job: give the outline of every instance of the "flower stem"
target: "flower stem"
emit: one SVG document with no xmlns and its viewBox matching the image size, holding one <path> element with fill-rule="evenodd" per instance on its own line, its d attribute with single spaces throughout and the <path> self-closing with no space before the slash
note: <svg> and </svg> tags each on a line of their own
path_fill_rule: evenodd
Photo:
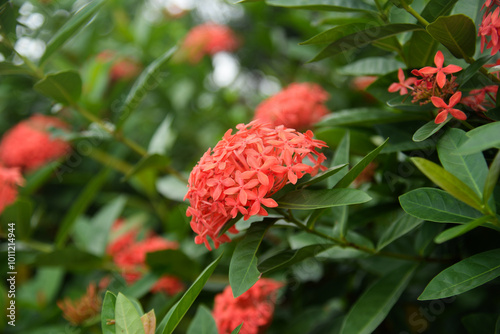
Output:
<svg viewBox="0 0 500 334">
<path fill-rule="evenodd" d="M 407 4 L 405 0 L 401 0 L 401 4 L 404 9 L 413 16 L 422 24 L 423 24 L 425 28 L 428 24 L 429 26 L 429 22 L 425 19 L 418 13 L 409 5 Z"/>
</svg>

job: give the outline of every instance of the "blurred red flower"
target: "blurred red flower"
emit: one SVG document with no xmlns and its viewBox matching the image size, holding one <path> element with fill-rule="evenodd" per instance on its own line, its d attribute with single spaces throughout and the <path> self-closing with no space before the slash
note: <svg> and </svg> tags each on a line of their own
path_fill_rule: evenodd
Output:
<svg viewBox="0 0 500 334">
<path fill-rule="evenodd" d="M 6 207 L 11 204 L 15 202 L 18 192 L 17 187 L 24 185 L 24 180 L 19 169 L 20 168 L 7 168 L 0 165 L 0 215 Z"/>
<path fill-rule="evenodd" d="M 57 305 L 63 312 L 63 317 L 74 325 L 81 325 L 84 321 L 96 316 L 100 313 L 102 301 L 101 300 L 97 293 L 96 285 L 93 283 L 88 286 L 85 296 L 84 294 L 80 299 L 74 300 L 67 298 L 57 301 Z"/>
<path fill-rule="evenodd" d="M 136 77 L 141 71 L 141 67 L 139 63 L 129 57 L 118 56 L 116 52 L 111 50 L 105 50 L 97 55 L 96 59 L 101 62 L 105 63 L 108 62 L 113 62 L 109 71 L 109 76 L 111 81 L 126 80 L 124 81 L 130 80 Z"/>
</svg>

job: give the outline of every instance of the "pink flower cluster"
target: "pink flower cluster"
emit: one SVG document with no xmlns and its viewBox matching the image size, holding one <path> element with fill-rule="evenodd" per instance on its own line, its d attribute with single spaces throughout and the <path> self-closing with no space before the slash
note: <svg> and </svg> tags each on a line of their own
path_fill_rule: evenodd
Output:
<svg viewBox="0 0 500 334">
<path fill-rule="evenodd" d="M 150 233 L 146 238 L 141 241 L 136 240 L 139 233 L 138 229 L 124 230 L 124 225 L 123 220 L 117 220 L 112 227 L 112 232 L 116 233 L 120 233 L 108 246 L 107 253 L 113 256 L 113 261 L 122 270 L 122 275 L 128 284 L 132 284 L 141 278 L 148 269 L 145 262 L 147 253 L 168 249 L 177 249 L 179 245 L 175 242 L 169 241 L 159 236 Z M 158 292 L 162 291 L 170 295 L 173 295 L 185 289 L 183 283 L 177 278 L 169 275 L 165 275 L 160 278 L 151 289 L 152 292 Z"/>
<path fill-rule="evenodd" d="M 197 63 L 206 55 L 213 55 L 219 52 L 224 51 L 232 52 L 238 48 L 239 42 L 236 36 L 231 29 L 226 26 L 213 23 L 205 23 L 192 28 L 188 33 L 181 46 L 181 50 L 184 51 L 189 62 L 193 64 Z"/>
<path fill-rule="evenodd" d="M 271 323 L 274 311 L 277 295 L 277 290 L 283 286 L 282 283 L 269 279 L 262 278 L 258 282 L 242 295 L 236 298 L 233 297 L 231 287 L 227 286 L 222 293 L 216 295 L 214 304 L 213 315 L 216 322 L 219 333 L 224 334 L 230 333 L 243 322 L 243 325 L 240 331 L 241 334 L 258 334 L 263 332 Z"/>
<path fill-rule="evenodd" d="M 328 108 L 323 104 L 329 99 L 329 94 L 322 88 L 318 85 L 313 83 L 293 83 L 277 94 L 263 101 L 256 109 L 254 119 L 258 119 L 268 123 L 274 126 L 281 125 L 299 130 L 305 130 L 310 128 L 329 112 Z"/>
<path fill-rule="evenodd" d="M 483 18 L 478 30 L 478 34 L 481 38 L 481 52 L 483 52 L 485 44 L 487 49 L 491 49 L 491 55 L 495 55 L 500 49 L 499 37 L 500 33 L 500 7 L 497 7 L 500 5 L 500 1 L 496 0 L 487 0 L 483 5 L 482 9 L 486 8 Z M 490 37 L 488 42 L 487 37 Z"/>
<path fill-rule="evenodd" d="M 231 241 L 226 234 L 218 235 L 226 222 L 241 213 L 245 220 L 254 215 L 268 215 L 263 206 L 272 208 L 279 205 L 270 197 L 288 183 L 296 184 L 297 180 L 307 174 L 315 175 L 319 169 L 326 169 L 321 164 L 327 158 L 316 150 L 326 146 L 325 142 L 313 139 L 313 134 L 310 130 L 304 134 L 282 126 L 272 127 L 259 121 L 253 121 L 247 125 L 241 124 L 237 126 L 238 131 L 234 134 L 229 129 L 213 149 L 208 149 L 191 172 L 186 197 L 191 202 L 186 215 L 191 218 L 191 227 L 196 234 L 195 243 L 200 244 L 204 243 L 211 250 L 207 237 L 212 239 L 216 248 L 221 243 Z M 313 165 L 303 163 L 306 156 Z M 232 233 L 238 232 L 234 226 L 228 230 Z"/>
</svg>

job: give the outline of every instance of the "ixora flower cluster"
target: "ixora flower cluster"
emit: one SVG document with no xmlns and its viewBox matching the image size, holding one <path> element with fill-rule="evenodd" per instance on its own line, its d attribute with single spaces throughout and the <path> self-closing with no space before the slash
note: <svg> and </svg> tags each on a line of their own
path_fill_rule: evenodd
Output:
<svg viewBox="0 0 500 334">
<path fill-rule="evenodd" d="M 483 18 L 478 30 L 478 34 L 481 38 L 481 52 L 483 52 L 485 44 L 487 49 L 491 49 L 491 55 L 495 55 L 500 49 L 500 43 L 499 39 L 500 33 L 500 1 L 496 0 L 487 0 L 483 5 L 481 9 L 482 10 L 486 8 Z M 489 37 L 489 41 L 487 41 L 487 37 Z"/>
<path fill-rule="evenodd" d="M 281 125 L 300 130 L 305 130 L 310 128 L 329 112 L 328 108 L 323 104 L 329 99 L 329 94 L 317 84 L 311 83 L 293 83 L 280 92 L 264 101 L 256 108 L 254 119 L 258 119 L 268 123 L 274 126 Z"/>
<path fill-rule="evenodd" d="M 219 333 L 224 334 L 230 333 L 243 322 L 240 334 L 255 334 L 262 333 L 271 323 L 274 311 L 277 295 L 277 290 L 284 285 L 271 279 L 262 278 L 253 286 L 241 296 L 234 298 L 230 286 L 226 287 L 222 293 L 216 295 L 214 305 L 213 314 Z"/>
<path fill-rule="evenodd" d="M 236 36 L 231 29 L 226 26 L 213 23 L 206 23 L 193 27 L 188 33 L 181 46 L 181 49 L 184 53 L 188 61 L 193 64 L 197 63 L 206 55 L 213 55 L 221 51 L 233 52 L 238 48 L 239 42 Z"/>
<path fill-rule="evenodd" d="M 35 170 L 43 166 L 50 161 L 57 159 L 67 154 L 70 149 L 70 145 L 66 142 L 60 139 L 51 138 L 48 129 L 52 127 L 67 130 L 69 125 L 55 117 L 46 116 L 39 114 L 35 114 L 28 119 L 21 122 L 5 133 L 0 142 L 0 214 L 5 207 L 11 204 L 17 199 L 18 187 L 24 185 L 24 180 L 21 173 Z"/>
<path fill-rule="evenodd" d="M 270 197 L 288 183 L 296 184 L 297 180 L 307 174 L 315 175 L 319 169 L 327 169 L 320 164 L 327 158 L 316 150 L 327 146 L 323 141 L 313 139 L 313 134 L 310 130 L 304 134 L 283 126 L 272 127 L 259 121 L 253 121 L 247 125 L 239 124 L 236 133 L 232 135 L 232 129 L 228 130 L 214 148 L 207 150 L 190 174 L 187 194 L 184 199 L 189 199 L 191 205 L 187 210 L 187 216 L 191 218 L 191 227 L 196 234 L 195 243 L 200 244 L 204 243 L 211 250 L 207 237 L 212 239 L 216 248 L 221 243 L 231 241 L 226 234 L 219 235 L 225 223 L 240 214 L 246 219 L 254 215 L 268 215 L 263 206 L 271 208 L 279 205 Z M 238 233 L 233 225 L 228 231 L 232 233 Z M 307 157 L 311 161 L 311 165 L 303 163 Z"/>
<path fill-rule="evenodd" d="M 141 278 L 148 269 L 145 262 L 147 253 L 152 252 L 169 249 L 178 249 L 178 244 L 158 236 L 151 232 L 147 233 L 146 237 L 140 241 L 137 240 L 140 231 L 136 228 L 130 228 L 124 224 L 123 220 L 117 220 L 113 225 L 111 233 L 114 237 L 108 246 L 107 253 L 113 257 L 113 261 L 121 271 L 123 277 L 128 284 L 132 284 Z M 183 283 L 176 277 L 169 275 L 163 275 L 153 286 L 151 290 L 153 293 L 160 292 L 164 292 L 169 295 L 174 295 L 184 289 Z"/>
<path fill-rule="evenodd" d="M 418 70 L 414 69 L 411 73 L 417 77 L 406 78 L 402 69 L 398 69 L 398 78 L 399 82 L 391 84 L 388 89 L 389 92 L 400 92 L 400 95 L 405 95 L 411 92 L 412 100 L 412 104 L 417 102 L 421 105 L 431 102 L 439 111 L 435 119 L 436 124 L 444 122 L 450 113 L 454 117 L 460 120 L 467 120 L 467 115 L 455 106 L 460 103 L 468 107 L 474 111 L 486 111 L 488 107 L 493 107 L 496 103 L 496 93 L 499 87 L 494 85 L 470 91 L 467 97 L 462 98 L 462 92 L 457 90 L 459 84 L 455 82 L 456 78 L 453 74 L 462 70 L 459 66 L 451 64 L 443 68 L 444 57 L 441 51 L 437 51 L 434 60 L 436 67 L 428 66 Z M 444 101 L 448 99 L 448 104 Z M 449 79 L 446 75 L 450 75 Z"/>
</svg>

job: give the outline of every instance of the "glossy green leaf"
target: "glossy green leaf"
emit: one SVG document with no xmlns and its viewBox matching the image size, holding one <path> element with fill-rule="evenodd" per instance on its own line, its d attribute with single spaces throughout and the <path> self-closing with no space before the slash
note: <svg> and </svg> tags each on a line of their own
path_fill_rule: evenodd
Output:
<svg viewBox="0 0 500 334">
<path fill-rule="evenodd" d="M 389 225 L 380 238 L 377 245 L 377 251 L 381 250 L 388 245 L 406 234 L 410 232 L 423 223 L 423 219 L 418 218 L 407 214 L 403 214 L 397 219 Z"/>
<path fill-rule="evenodd" d="M 56 236 L 55 245 L 59 248 L 63 247 L 67 239 L 69 231 L 71 230 L 78 216 L 84 213 L 93 200 L 95 195 L 105 183 L 110 171 L 109 169 L 105 168 L 90 181 L 80 194 L 66 214 L 61 222 L 60 227 Z"/>
<path fill-rule="evenodd" d="M 488 167 L 484 158 L 481 152 L 470 154 L 463 154 L 459 148 L 468 138 L 466 134 L 463 130 L 451 128 L 453 129 L 448 129 L 444 135 L 437 144 L 437 149 L 440 161 L 444 168 L 463 182 L 480 197 L 482 197 L 488 171 Z"/>
<path fill-rule="evenodd" d="M 402 207 L 407 213 L 415 217 L 425 220 L 437 222 L 467 223 L 482 216 L 480 212 L 458 200 L 446 192 L 435 188 L 418 188 L 400 196 L 399 200 Z"/>
<path fill-rule="evenodd" d="M 144 330 L 145 334 L 153 334 L 155 333 L 156 325 L 156 318 L 155 313 L 153 308 L 152 310 L 145 314 L 141 316 L 141 320 Z"/>
<path fill-rule="evenodd" d="M 397 301 L 407 286 L 417 266 L 412 264 L 402 266 L 388 273 L 367 289 L 352 307 L 345 319 L 340 334 L 350 334 L 354 333 L 361 334 L 367 334 L 372 333 L 385 318 L 393 306 Z"/>
<path fill-rule="evenodd" d="M 494 122 L 492 123 L 486 124 L 478 127 L 468 132 L 467 135 L 469 138 L 460 146 L 459 151 L 462 154 L 468 154 L 480 152 L 487 149 L 495 147 L 496 148 L 500 148 L 500 136 L 498 135 L 500 132 L 500 122 Z"/>
<path fill-rule="evenodd" d="M 156 154 L 165 155 L 172 144 L 175 138 L 172 131 L 172 126 L 173 118 L 169 113 L 165 118 L 160 124 L 150 140 L 148 147 L 148 154 Z"/>
<path fill-rule="evenodd" d="M 428 21 L 431 22 L 435 21 L 438 17 L 448 15 L 456 4 L 458 0 L 430 0 L 427 4 L 424 9 L 421 13 L 421 16 Z"/>
<path fill-rule="evenodd" d="M 386 145 L 389 139 L 388 137 L 384 142 L 375 149 L 369 153 L 362 159 L 351 169 L 348 172 L 335 186 L 335 188 L 347 188 L 361 173 L 369 164 L 371 162 L 375 159 L 380 152 Z"/>
<path fill-rule="evenodd" d="M 33 89 L 65 105 L 72 105 L 79 99 L 82 89 L 82 81 L 78 72 L 71 70 L 67 71 L 63 71 L 51 74 L 49 74 L 35 84 Z"/>
<path fill-rule="evenodd" d="M 370 27 L 364 30 L 341 38 L 332 43 L 325 48 L 313 59 L 310 62 L 318 61 L 328 57 L 334 56 L 351 50 L 358 49 L 377 41 L 405 32 L 418 30 L 422 30 L 421 25 L 407 24 L 402 24 L 399 23 L 395 24 L 389 24 L 384 26 Z"/>
<path fill-rule="evenodd" d="M 177 326 L 201 291 L 218 264 L 222 256 L 222 254 L 208 266 L 205 269 L 198 277 L 191 286 L 184 294 L 180 300 L 171 309 L 158 326 L 155 334 L 171 334 Z"/>
<path fill-rule="evenodd" d="M 487 216 L 483 216 L 466 224 L 462 225 L 455 226 L 444 231 L 439 234 L 434 240 L 435 242 L 439 244 L 450 240 L 466 233 L 470 231 L 475 228 L 480 226 L 492 218 L 493 217 Z"/>
<path fill-rule="evenodd" d="M 217 326 L 213 317 L 210 310 L 205 305 L 200 305 L 197 310 L 197 311 L 188 328 L 187 334 L 218 334 Z"/>
<path fill-rule="evenodd" d="M 126 297 L 122 293 L 118 293 L 116 300 L 115 309 L 115 323 L 116 333 L 133 334 L 145 334 L 144 328 L 140 316 L 141 316 L 137 311 L 133 303 Z"/>
<path fill-rule="evenodd" d="M 356 12 L 360 11 L 369 12 L 375 9 L 375 8 L 366 4 L 362 2 L 355 2 L 347 0 L 266 0 L 266 3 L 271 6 L 275 6 L 293 8 L 302 9 L 319 10 L 341 12 Z"/>
<path fill-rule="evenodd" d="M 159 85 L 164 75 L 160 76 L 160 72 L 167 62 L 171 59 L 177 48 L 173 47 L 153 62 L 147 67 L 143 71 L 137 79 L 127 95 L 123 104 L 118 111 L 119 117 L 117 124 L 117 129 L 121 129 L 124 123 L 135 109 L 136 110 L 139 104 L 147 93 L 149 91 Z"/>
<path fill-rule="evenodd" d="M 102 334 L 115 334 L 116 330 L 115 328 L 115 324 L 108 324 L 108 322 L 115 319 L 115 313 L 116 297 L 111 291 L 106 291 L 104 299 L 102 304 L 101 315 L 101 326 Z"/>
<path fill-rule="evenodd" d="M 439 124 L 435 124 L 434 120 L 430 121 L 418 129 L 414 134 L 412 138 L 412 140 L 416 142 L 420 142 L 423 141 L 431 136 L 437 132 L 446 124 L 453 118 L 449 117 L 443 122 Z"/>
<path fill-rule="evenodd" d="M 243 325 L 243 323 L 240 324 L 240 325 L 233 330 L 231 334 L 239 334 L 241 329 Z"/>
<path fill-rule="evenodd" d="M 466 58 L 474 56 L 475 50 L 476 32 L 475 25 L 472 19 L 462 14 L 456 14 L 458 15 L 446 16 L 442 16 L 437 19 L 426 27 L 427 32 L 435 39 L 445 46 L 456 58 Z"/>
<path fill-rule="evenodd" d="M 347 165 L 348 164 L 342 164 L 340 165 L 334 166 L 321 173 L 320 173 L 305 182 L 299 183 L 295 187 L 299 188 L 312 185 L 322 181 L 346 169 Z"/>
<path fill-rule="evenodd" d="M 65 268 L 69 270 L 95 270 L 103 265 L 103 260 L 97 256 L 73 247 L 69 247 L 64 249 L 60 249 L 47 253 L 41 253 L 36 256 L 36 264 L 40 266 L 57 266 Z"/>
<path fill-rule="evenodd" d="M 350 144 L 351 132 L 348 130 L 346 130 L 344 135 L 341 140 L 336 149 L 331 163 L 333 165 L 348 164 L 349 162 Z M 347 168 L 340 170 L 335 176 L 329 177 L 327 183 L 329 188 L 333 188 L 338 182 L 340 180 L 347 174 L 348 170 Z"/>
<path fill-rule="evenodd" d="M 419 31 L 421 30 L 412 32 L 412 36 L 404 46 L 405 55 L 405 59 L 408 68 L 421 68 L 428 65 L 433 65 L 433 60 L 438 46 L 438 42 L 431 36 L 425 31 Z"/>
<path fill-rule="evenodd" d="M 327 30 L 303 42 L 299 43 L 301 45 L 306 45 L 327 44 L 331 43 L 341 38 L 360 31 L 366 29 L 366 23 L 355 22 L 355 23 L 347 24 L 335 27 Z"/>
<path fill-rule="evenodd" d="M 343 67 L 338 69 L 338 73 L 345 75 L 359 76 L 366 75 L 384 75 L 391 72 L 398 70 L 400 68 L 404 68 L 405 64 L 397 60 L 384 57 L 370 57 L 368 58 L 364 58 L 353 62 Z"/>
<path fill-rule="evenodd" d="M 41 58 L 39 63 L 42 64 L 53 54 L 71 38 L 81 28 L 88 23 L 101 7 L 105 2 L 105 0 L 95 0 L 88 3 L 83 6 L 60 28 L 47 44 L 45 51 Z"/>
<path fill-rule="evenodd" d="M 418 298 L 420 300 L 428 300 L 439 299 L 454 296 L 468 291 L 486 283 L 500 276 L 500 249 L 495 249 L 489 251 L 477 254 L 463 260 L 447 268 L 432 279 L 423 292 Z"/>
<path fill-rule="evenodd" d="M 421 112 L 434 110 L 436 108 L 431 104 L 427 104 L 421 105 L 416 103 L 412 103 L 412 99 L 410 95 L 400 95 L 390 99 L 386 101 L 386 105 L 390 107 L 399 111 L 404 111 L 405 113 L 412 112 L 414 113 L 407 115 L 409 116 L 413 116 L 414 119 L 428 120 L 428 116 L 423 115 Z"/>
<path fill-rule="evenodd" d="M 493 56 L 485 56 L 480 58 L 475 61 L 466 68 L 458 73 L 456 82 L 457 81 L 460 85 L 459 87 L 461 87 L 470 80 L 473 76 L 477 74 L 481 67 L 489 62 L 492 57 Z"/>
<path fill-rule="evenodd" d="M 256 255 L 259 247 L 265 234 L 269 228 L 274 223 L 275 219 L 266 219 L 263 221 L 253 223 L 247 231 L 244 238 L 237 244 L 229 265 L 229 281 L 233 295 L 236 298 L 245 292 L 257 282 L 261 274 L 257 268 L 257 263 L 258 259 Z"/>
<path fill-rule="evenodd" d="M 414 157 L 410 159 L 419 169 L 423 173 L 433 182 L 457 199 L 480 211 L 482 210 L 481 199 L 463 182 L 440 166 L 426 159 Z"/>
<path fill-rule="evenodd" d="M 22 66 L 18 66 L 12 63 L 4 61 L 0 61 L 0 75 L 31 75 L 32 71 Z"/>
<path fill-rule="evenodd" d="M 280 209 L 285 209 L 308 210 L 317 209 L 337 206 L 350 205 L 364 203 L 372 199 L 371 197 L 363 191 L 356 189 L 335 189 L 313 190 L 302 189 L 304 190 L 293 191 L 286 194 L 277 200 Z"/>
<path fill-rule="evenodd" d="M 138 173 L 147 169 L 154 168 L 163 168 L 169 164 L 169 160 L 166 156 L 155 153 L 153 154 L 148 154 L 142 157 L 127 174 L 123 177 L 122 181 L 126 181 L 130 179 L 130 178 Z"/>
<path fill-rule="evenodd" d="M 422 118 L 422 114 L 412 113 L 406 113 L 396 112 L 380 108 L 352 108 L 354 109 L 343 110 L 339 110 L 324 117 L 320 122 L 316 124 L 318 127 L 341 126 L 362 126 L 367 127 L 375 124 L 395 122 L 408 121 Z"/>
<path fill-rule="evenodd" d="M 160 251 L 152 252 L 146 254 L 146 264 L 152 269 L 162 273 L 169 273 L 184 279 L 194 279 L 197 275 L 199 271 L 199 265 L 180 250 L 178 249 L 168 249 Z"/>
<path fill-rule="evenodd" d="M 325 250 L 336 245 L 334 244 L 316 244 L 307 246 L 294 250 L 286 250 L 272 256 L 260 262 L 257 266 L 258 270 L 264 274 L 268 272 L 280 269 L 289 267 L 304 260 L 315 256 Z"/>
<path fill-rule="evenodd" d="M 483 195 L 483 204 L 489 203 L 488 202 L 493 192 L 499 178 L 500 172 L 500 151 L 498 151 L 494 159 L 490 165 L 486 179 Z"/>
</svg>

